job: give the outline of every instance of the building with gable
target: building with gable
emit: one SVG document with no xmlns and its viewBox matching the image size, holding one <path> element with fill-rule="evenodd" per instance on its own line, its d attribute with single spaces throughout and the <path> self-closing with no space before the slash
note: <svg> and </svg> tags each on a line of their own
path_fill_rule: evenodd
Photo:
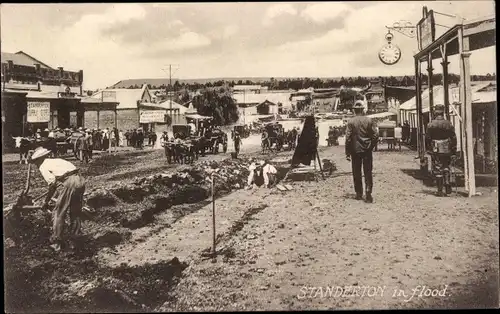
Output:
<svg viewBox="0 0 500 314">
<path fill-rule="evenodd" d="M 54 68 L 47 64 L 22 51 L 14 53 L 1 52 L 1 77 L 2 99 L 2 120 L 4 136 L 13 136 L 28 135 L 38 129 L 61 127 L 83 126 L 84 109 L 80 102 L 83 91 L 83 71 L 67 71 L 62 67 Z"/>
<path fill-rule="evenodd" d="M 170 118 L 172 124 L 181 124 L 186 122 L 184 115 L 188 108 L 181 105 L 173 101 L 154 102 L 153 95 L 148 87 L 145 83 L 142 88 L 134 89 L 113 88 L 100 90 L 89 97 L 83 98 L 82 102 L 86 107 L 84 120 L 86 128 L 95 128 L 100 129 L 117 127 L 120 130 L 132 130 L 141 127 L 145 130 L 150 130 L 158 132 L 167 130 Z"/>
</svg>

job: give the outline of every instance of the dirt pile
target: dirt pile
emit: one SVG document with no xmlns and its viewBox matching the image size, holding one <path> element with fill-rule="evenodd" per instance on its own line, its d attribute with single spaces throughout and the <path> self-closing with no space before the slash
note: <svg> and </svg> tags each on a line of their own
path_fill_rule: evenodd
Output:
<svg viewBox="0 0 500 314">
<path fill-rule="evenodd" d="M 131 229 L 140 228 L 154 221 L 154 215 L 178 205 L 198 203 L 211 197 L 211 189 L 210 176 L 216 169 L 218 174 L 214 184 L 214 192 L 217 197 L 228 193 L 235 189 L 243 188 L 247 178 L 249 161 L 243 160 L 224 160 L 219 162 L 212 162 L 204 161 L 190 168 L 180 170 L 176 172 L 164 172 L 137 179 L 131 183 L 114 185 L 110 188 L 101 188 L 91 191 L 87 197 L 87 203 L 96 210 L 99 220 L 111 222 L 119 222 L 119 226 Z"/>
</svg>

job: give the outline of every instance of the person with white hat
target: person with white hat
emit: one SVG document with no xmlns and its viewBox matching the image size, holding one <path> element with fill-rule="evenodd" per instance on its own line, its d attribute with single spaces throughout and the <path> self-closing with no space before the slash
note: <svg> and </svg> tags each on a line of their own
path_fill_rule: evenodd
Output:
<svg viewBox="0 0 500 314">
<path fill-rule="evenodd" d="M 70 224 L 70 229 L 73 236 L 80 234 L 81 223 L 80 219 L 83 206 L 83 198 L 85 190 L 85 179 L 79 174 L 79 170 L 72 163 L 60 158 L 48 158 L 50 151 L 39 146 L 35 151 L 31 157 L 30 162 L 37 166 L 42 176 L 49 185 L 48 192 L 41 209 L 46 211 L 49 203 L 57 189 L 58 185 L 61 183 L 62 189 L 57 198 L 53 212 L 53 233 L 51 239 L 52 244 L 51 246 L 54 250 L 59 251 L 63 243 L 63 231 L 65 223 L 65 217 L 69 214 Z M 74 242 L 69 244 L 74 247 Z"/>
<path fill-rule="evenodd" d="M 372 152 L 378 141 L 378 134 L 375 123 L 370 118 L 363 115 L 364 111 L 364 105 L 362 101 L 358 100 L 353 107 L 356 116 L 350 119 L 347 124 L 345 139 L 345 149 L 346 159 L 350 162 L 352 157 L 352 167 L 354 186 L 357 200 L 362 200 L 363 193 L 362 174 L 363 169 L 365 180 L 365 189 L 366 197 L 365 202 L 369 203 L 373 202 L 372 194 L 373 182 L 372 174 L 373 162 L 373 156 Z"/>
<path fill-rule="evenodd" d="M 264 186 L 268 188 L 272 187 L 276 182 L 277 169 L 266 160 L 262 164 L 261 162 L 262 168 L 262 174 L 264 182 Z"/>
<path fill-rule="evenodd" d="M 264 183 L 263 172 L 263 168 L 265 165 L 265 161 L 261 160 L 258 165 L 254 162 L 253 161 L 249 167 L 250 174 L 247 180 L 247 189 L 256 188 L 262 186 Z"/>
</svg>

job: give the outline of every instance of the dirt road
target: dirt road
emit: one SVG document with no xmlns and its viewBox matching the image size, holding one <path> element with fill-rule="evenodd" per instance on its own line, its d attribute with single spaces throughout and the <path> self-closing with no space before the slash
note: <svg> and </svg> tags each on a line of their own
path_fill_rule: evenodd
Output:
<svg viewBox="0 0 500 314">
<path fill-rule="evenodd" d="M 23 256 L 28 270 L 40 276 L 40 267 L 45 277 L 33 284 L 41 289 L 32 294 L 51 301 L 43 308 L 68 310 L 72 302 L 84 309 L 110 310 L 95 300 L 104 298 L 119 310 L 253 310 L 350 309 L 464 307 L 498 307 L 498 210 L 496 188 L 478 188 L 482 195 L 469 199 L 457 193 L 448 198 L 436 198 L 432 189 L 415 178 L 417 169 L 412 152 L 376 152 L 374 164 L 374 204 L 353 200 L 350 166 L 343 158 L 343 147 L 322 148 L 320 156 L 335 161 L 337 169 L 332 176 L 318 182 L 292 182 L 293 191 L 281 192 L 275 189 L 235 190 L 216 200 L 218 255 L 215 263 L 205 255 L 211 247 L 211 220 L 212 206 L 207 198 L 193 203 L 182 203 L 156 213 L 153 220 L 137 228 L 125 228 L 118 223 L 125 210 L 139 210 L 144 203 L 117 203 L 104 208 L 100 221 L 87 221 L 86 230 L 94 239 L 86 257 L 55 257 L 38 246 L 7 251 L 14 262 L 16 254 L 32 252 L 30 256 Z M 115 169 L 100 160 L 87 170 L 89 174 L 96 173 L 89 184 L 102 189 L 128 180 L 172 169 L 159 159 L 159 151 L 119 158 Z M 426 289 L 412 297 L 412 290 L 419 286 L 435 289 L 444 296 L 424 296 Z M 66 269 L 53 274 L 46 269 L 50 263 Z M 118 289 L 126 295 L 119 301 L 109 301 Z M 290 152 L 278 154 L 284 161 L 291 156 Z M 246 156 L 257 155 L 247 148 Z M 102 164 L 102 174 L 96 167 Z M 8 188 L 15 185 L 6 181 Z M 212 158 L 221 161 L 221 155 Z"/>
</svg>

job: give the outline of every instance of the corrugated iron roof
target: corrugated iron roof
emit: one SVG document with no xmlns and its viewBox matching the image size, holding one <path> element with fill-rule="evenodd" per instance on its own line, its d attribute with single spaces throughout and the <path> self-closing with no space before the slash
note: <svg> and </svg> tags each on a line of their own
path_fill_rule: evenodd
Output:
<svg viewBox="0 0 500 314">
<path fill-rule="evenodd" d="M 147 86 L 145 85 L 140 89 L 107 89 L 99 91 L 92 95 L 91 98 L 101 99 L 110 98 L 119 103 L 116 109 L 136 109 L 138 105 L 138 101 L 141 100 L 144 93 L 147 92 Z M 102 96 L 103 91 L 105 95 L 107 93 L 112 96 Z"/>
<path fill-rule="evenodd" d="M 188 108 L 177 103 L 173 101 L 171 102 L 171 106 L 170 104 L 170 100 L 168 100 L 163 102 L 154 104 L 156 106 L 170 110 L 170 108 L 175 109 L 173 110 L 178 109 L 180 114 L 185 114 L 188 110 Z"/>
<path fill-rule="evenodd" d="M 7 63 L 8 60 L 12 60 L 14 64 L 18 65 L 29 66 L 33 66 L 36 64 L 40 64 L 42 68 L 53 69 L 53 68 L 42 62 L 21 51 L 14 53 L 1 52 L 1 59 L 2 63 Z"/>
<path fill-rule="evenodd" d="M 284 107 L 291 106 L 290 97 L 291 93 L 262 93 L 258 94 L 234 94 L 233 97 L 236 100 L 237 104 L 259 104 L 264 102 L 267 100 L 275 104 L 282 103 Z"/>
<path fill-rule="evenodd" d="M 480 90 L 491 87 L 493 86 L 491 82 L 472 82 L 471 86 L 472 92 L 473 104 L 479 103 L 496 102 L 496 92 L 489 91 L 485 92 L 481 92 Z M 442 85 L 433 86 L 433 104 L 442 104 L 444 99 L 444 91 Z M 450 103 L 459 102 L 459 86 L 449 86 L 449 95 Z M 425 89 L 422 94 L 422 112 L 428 112 L 429 104 L 429 89 Z M 416 110 L 416 97 L 414 97 L 409 100 L 401 105 L 400 108 L 402 110 Z"/>
</svg>

